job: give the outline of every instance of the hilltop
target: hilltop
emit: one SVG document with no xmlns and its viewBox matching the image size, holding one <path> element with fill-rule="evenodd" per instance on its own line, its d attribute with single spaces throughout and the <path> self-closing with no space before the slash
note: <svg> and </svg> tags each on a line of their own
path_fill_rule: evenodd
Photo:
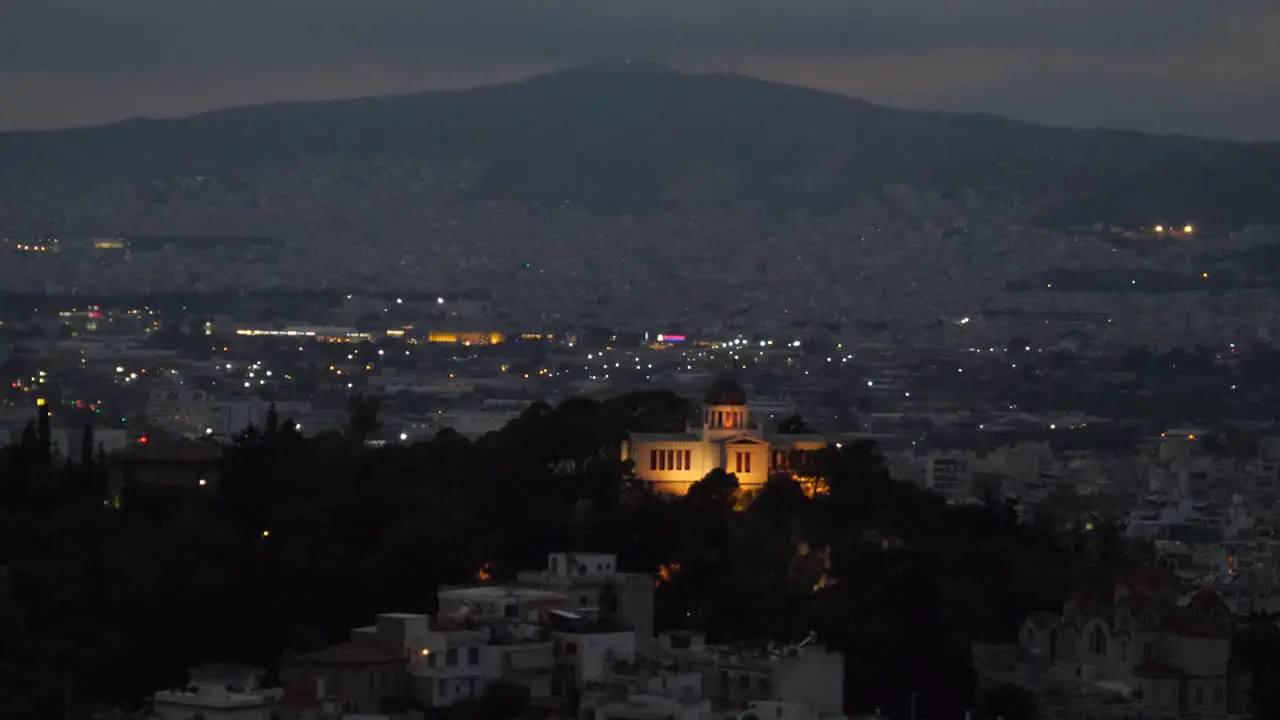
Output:
<svg viewBox="0 0 1280 720">
<path fill-rule="evenodd" d="M 988 115 L 898 110 L 849 97 L 728 74 L 689 74 L 647 64 L 608 64 L 568 69 L 518 82 L 469 90 L 338 101 L 244 107 L 173 120 L 132 120 L 88 129 L 0 134 L 0 199 L 0 227 L 50 221 L 30 214 L 105 187 L 162 188 L 151 200 L 163 204 L 171 196 L 164 186 L 186 178 L 211 178 L 244 193 L 273 168 L 311 158 L 341 158 L 348 168 L 393 158 L 423 159 L 468 168 L 446 191 L 465 201 L 513 201 L 534 206 L 576 206 L 600 213 L 643 213 L 675 205 L 753 203 L 777 210 L 831 211 L 892 184 L 954 196 L 976 193 L 1027 209 L 1028 217 L 1049 224 L 1112 223 L 1137 226 L 1156 218 L 1190 219 L 1205 227 L 1223 228 L 1251 224 L 1280 224 L 1280 148 L 1113 130 L 1052 128 Z"/>
</svg>

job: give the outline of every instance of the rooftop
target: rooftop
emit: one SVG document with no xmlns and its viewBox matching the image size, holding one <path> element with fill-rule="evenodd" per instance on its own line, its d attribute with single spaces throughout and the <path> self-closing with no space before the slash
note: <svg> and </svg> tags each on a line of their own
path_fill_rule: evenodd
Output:
<svg viewBox="0 0 1280 720">
<path fill-rule="evenodd" d="M 405 661 L 405 656 L 389 650 L 373 642 L 348 641 L 314 652 L 285 658 L 286 663 L 330 665 L 360 665 L 389 664 Z"/>
<path fill-rule="evenodd" d="M 279 701 L 284 696 L 284 690 L 280 688 L 240 691 L 232 688 L 201 685 L 158 692 L 153 695 L 153 703 L 208 708 L 241 708 L 271 705 Z"/>
<path fill-rule="evenodd" d="M 485 600 L 516 599 L 531 600 L 535 599 L 548 600 L 561 598 L 558 593 L 552 591 L 511 585 L 482 584 L 478 585 L 456 587 L 439 590 L 438 597 L 442 600 L 446 599 L 457 600 Z"/>
</svg>

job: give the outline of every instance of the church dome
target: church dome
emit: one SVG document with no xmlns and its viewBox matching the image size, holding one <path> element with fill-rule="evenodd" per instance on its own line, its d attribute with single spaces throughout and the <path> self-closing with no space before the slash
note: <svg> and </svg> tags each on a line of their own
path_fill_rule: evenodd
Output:
<svg viewBox="0 0 1280 720">
<path fill-rule="evenodd" d="M 736 379 L 726 374 L 715 380 L 704 395 L 703 400 L 706 405 L 729 406 L 745 406 L 747 402 L 746 390 Z"/>
</svg>

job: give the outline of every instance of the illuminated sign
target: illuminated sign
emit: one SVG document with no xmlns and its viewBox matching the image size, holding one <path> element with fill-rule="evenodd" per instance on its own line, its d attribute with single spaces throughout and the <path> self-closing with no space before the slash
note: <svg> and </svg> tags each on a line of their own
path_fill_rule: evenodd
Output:
<svg viewBox="0 0 1280 720">
<path fill-rule="evenodd" d="M 657 337 L 657 342 L 677 343 L 686 341 L 686 336 L 682 335 L 659 334 Z"/>
</svg>

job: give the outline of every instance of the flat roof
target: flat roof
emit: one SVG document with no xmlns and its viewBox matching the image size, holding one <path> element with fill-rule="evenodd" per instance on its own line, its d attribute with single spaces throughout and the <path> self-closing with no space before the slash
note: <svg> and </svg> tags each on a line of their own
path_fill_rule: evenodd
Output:
<svg viewBox="0 0 1280 720">
<path fill-rule="evenodd" d="M 494 600 L 506 598 L 543 599 L 559 598 L 559 594 L 553 591 L 510 585 L 477 585 L 443 589 L 439 591 L 438 596 L 442 599 L 477 599 Z"/>
</svg>

